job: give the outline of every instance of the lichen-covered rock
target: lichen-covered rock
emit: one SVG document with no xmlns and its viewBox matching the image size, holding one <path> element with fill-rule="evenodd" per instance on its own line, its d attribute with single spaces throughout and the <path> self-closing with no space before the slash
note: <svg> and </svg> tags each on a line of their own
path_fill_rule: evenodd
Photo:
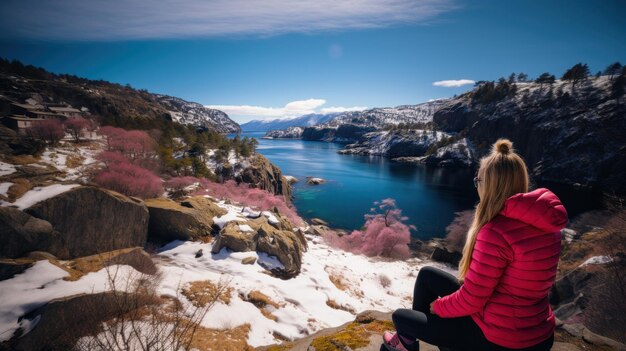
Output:
<svg viewBox="0 0 626 351">
<path fill-rule="evenodd" d="M 208 199 L 201 197 L 192 197 L 179 202 L 163 198 L 152 199 L 144 200 L 150 214 L 148 232 L 148 236 L 151 240 L 163 242 L 167 242 L 175 240 L 194 240 L 203 237 L 210 237 L 213 230 L 213 217 L 222 215 L 227 212 L 220 208 Z"/>
<path fill-rule="evenodd" d="M 15 208 L 7 207 L 0 207 L 0 257 L 9 258 L 14 258 L 21 257 L 31 251 L 46 250 L 54 246 L 60 240 L 60 236 L 58 232 L 54 231 L 52 224 L 47 221 L 34 217 Z"/>
<path fill-rule="evenodd" d="M 242 231 L 237 222 L 230 222 L 223 228 L 213 244 L 212 253 L 217 253 L 224 248 L 237 252 L 255 251 L 265 253 L 271 256 L 275 256 L 283 265 L 283 269 L 277 269 L 274 273 L 282 277 L 289 278 L 296 276 L 300 271 L 302 260 L 302 254 L 307 248 L 305 238 L 289 230 L 281 230 L 274 225 L 270 224 L 265 216 L 262 216 L 245 222 L 253 231 Z"/>
<path fill-rule="evenodd" d="M 80 337 L 88 335 L 97 331 L 101 323 L 132 310 L 146 305 L 158 303 L 152 296 L 143 296 L 117 291 L 119 292 L 107 292 L 95 294 L 84 294 L 55 299 L 23 316 L 24 321 L 36 322 L 36 326 L 29 332 L 23 336 L 19 335 L 20 329 L 15 334 L 12 339 L 2 345 L 10 350 L 23 351 L 66 350 L 72 349 L 75 343 Z"/>
<path fill-rule="evenodd" d="M 237 223 L 233 222 L 229 222 L 222 230 L 213 244 L 212 253 L 217 253 L 224 247 L 236 252 L 256 251 L 256 247 L 255 232 L 245 232 L 240 230 Z"/>
<path fill-rule="evenodd" d="M 25 210 L 28 214 L 47 221 L 51 223 L 55 231 L 59 233 L 59 240 L 48 248 L 38 249 L 49 252 L 62 259 L 68 259 L 96 254 L 97 253 L 132 247 L 143 247 L 146 242 L 148 223 L 148 210 L 141 200 L 128 197 L 113 191 L 90 186 L 81 186 L 73 189 L 40 202 Z"/>
<path fill-rule="evenodd" d="M 283 195 L 287 202 L 291 200 L 291 188 L 289 180 L 283 176 L 281 170 L 273 164 L 266 158 L 257 153 L 251 160 L 250 166 L 242 170 L 235 178 L 236 181 L 250 184 L 254 187 L 265 190 L 276 195 Z"/>
<path fill-rule="evenodd" d="M 142 248 L 137 247 L 135 248 L 131 248 L 123 249 L 107 252 L 85 257 L 78 258 L 70 262 L 71 268 L 85 274 L 98 271 L 103 268 L 114 265 L 127 265 L 142 273 L 152 275 L 157 273 L 157 268 L 149 254 L 145 252 Z"/>
</svg>

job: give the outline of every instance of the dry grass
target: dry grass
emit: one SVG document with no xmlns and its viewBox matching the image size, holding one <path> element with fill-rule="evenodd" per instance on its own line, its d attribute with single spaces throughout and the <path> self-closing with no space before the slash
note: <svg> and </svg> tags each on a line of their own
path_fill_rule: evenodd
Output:
<svg viewBox="0 0 626 351">
<path fill-rule="evenodd" d="M 273 301 L 266 295 L 259 291 L 253 290 L 249 292 L 247 297 L 241 293 L 239 296 L 242 300 L 252 303 L 256 307 L 257 307 L 264 317 L 268 319 L 273 321 L 277 321 L 279 319 L 270 312 L 266 307 L 270 306 L 276 309 L 283 307 L 284 305 Z"/>
<path fill-rule="evenodd" d="M 8 157 L 7 161 L 12 164 L 15 165 L 26 165 L 38 162 L 39 158 L 32 155 L 13 155 Z"/>
<path fill-rule="evenodd" d="M 227 305 L 229 305 L 231 301 L 231 296 L 234 289 L 230 287 L 220 292 L 220 286 L 207 280 L 205 281 L 196 281 L 188 283 L 182 290 L 182 295 L 186 297 L 195 307 L 204 307 L 209 302 L 217 300 Z"/>
<path fill-rule="evenodd" d="M 9 188 L 7 192 L 7 196 L 10 202 L 14 202 L 25 194 L 25 193 L 33 188 L 31 182 L 23 178 L 19 178 L 12 181 L 13 183 Z"/>
<path fill-rule="evenodd" d="M 247 344 L 247 338 L 250 331 L 250 324 L 245 324 L 234 328 L 226 330 L 211 329 L 203 327 L 197 329 L 191 342 L 190 349 L 196 349 L 202 351 L 251 351 L 255 349 Z"/>
<path fill-rule="evenodd" d="M 72 154 L 67 156 L 65 165 L 70 168 L 76 168 L 82 165 L 85 159 L 81 156 L 77 154 Z"/>
<path fill-rule="evenodd" d="M 343 291 L 346 291 L 348 288 L 346 284 L 344 282 L 342 278 L 338 276 L 333 274 L 329 274 L 329 278 L 332 283 L 339 289 Z"/>
<path fill-rule="evenodd" d="M 272 300 L 266 295 L 260 292 L 260 291 L 253 290 L 249 292 L 248 297 L 246 301 L 250 302 L 256 306 L 258 308 L 264 308 L 267 306 L 272 306 L 277 309 L 281 307 L 281 305 L 277 303 Z"/>
<path fill-rule="evenodd" d="M 328 306 L 334 309 L 341 310 L 354 314 L 356 314 L 356 312 L 353 307 L 338 304 L 337 302 L 331 299 L 328 299 L 326 302 L 327 306 Z"/>
</svg>

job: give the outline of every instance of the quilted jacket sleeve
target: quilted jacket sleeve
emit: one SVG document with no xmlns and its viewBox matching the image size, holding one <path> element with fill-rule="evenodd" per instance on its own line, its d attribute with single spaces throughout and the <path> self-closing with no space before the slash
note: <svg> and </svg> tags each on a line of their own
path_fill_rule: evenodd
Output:
<svg viewBox="0 0 626 351">
<path fill-rule="evenodd" d="M 513 255 L 511 247 L 499 233 L 490 228 L 489 223 L 481 229 L 478 234 L 469 269 L 461 288 L 454 293 L 436 300 L 433 307 L 435 314 L 444 318 L 450 318 L 466 316 L 482 311 L 492 294 L 507 266 L 512 259 Z"/>
</svg>

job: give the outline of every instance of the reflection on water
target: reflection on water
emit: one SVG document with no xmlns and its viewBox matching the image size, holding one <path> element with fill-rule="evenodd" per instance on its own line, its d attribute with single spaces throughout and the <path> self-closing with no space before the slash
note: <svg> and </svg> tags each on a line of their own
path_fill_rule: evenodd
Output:
<svg viewBox="0 0 626 351">
<path fill-rule="evenodd" d="M 477 200 L 472 182 L 473 171 L 436 168 L 414 165 L 395 163 L 381 157 L 336 154 L 342 145 L 330 143 L 295 140 L 274 140 L 260 139 L 263 133 L 243 133 L 244 136 L 258 137 L 259 143 L 258 151 L 269 159 L 281 169 L 285 175 L 295 176 L 301 181 L 294 186 L 294 203 L 302 217 L 309 218 L 316 217 L 326 220 L 332 226 L 350 230 L 360 228 L 364 222 L 364 214 L 368 213 L 374 202 L 386 198 L 394 198 L 403 212 L 418 229 L 413 235 L 420 238 L 440 237 L 445 235 L 445 228 L 453 218 L 455 212 L 472 208 Z M 325 184 L 314 186 L 306 184 L 306 176 L 320 177 L 327 180 Z"/>
</svg>

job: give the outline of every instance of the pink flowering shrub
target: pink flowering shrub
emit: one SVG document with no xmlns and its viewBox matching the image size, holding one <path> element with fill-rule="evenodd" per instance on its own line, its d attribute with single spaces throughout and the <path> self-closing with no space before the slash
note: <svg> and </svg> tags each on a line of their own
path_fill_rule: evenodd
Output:
<svg viewBox="0 0 626 351">
<path fill-rule="evenodd" d="M 239 204 L 264 211 L 267 210 L 271 211 L 275 208 L 278 209 L 279 213 L 287 218 L 293 226 L 299 226 L 303 224 L 303 221 L 292 206 L 286 203 L 282 196 L 272 194 L 267 191 L 260 189 L 251 187 L 247 184 L 243 183 L 239 184 L 232 180 L 222 183 L 213 182 L 207 179 L 199 179 L 196 181 L 200 182 L 202 189 L 195 193 L 199 195 L 209 195 L 218 199 L 228 199 Z"/>
<path fill-rule="evenodd" d="M 48 119 L 36 123 L 26 130 L 29 136 L 36 139 L 40 139 L 44 141 L 50 145 L 55 145 L 64 137 L 65 133 L 63 125 L 59 120 L 53 119 Z"/>
<path fill-rule="evenodd" d="M 109 126 L 99 128 L 99 133 L 104 136 L 106 140 L 107 150 L 117 152 L 121 154 L 128 159 L 134 164 L 153 170 L 159 169 L 157 160 L 158 156 L 157 150 L 157 144 L 147 132 L 138 130 L 127 130 Z"/>
<path fill-rule="evenodd" d="M 453 220 L 446 228 L 447 235 L 446 236 L 446 248 L 451 251 L 462 252 L 465 244 L 466 240 L 467 233 L 470 227 L 473 220 L 475 210 L 466 210 L 455 213 L 455 217 Z"/>
<path fill-rule="evenodd" d="M 143 198 L 151 198 L 160 196 L 163 192 L 162 182 L 160 178 L 150 171 L 139 166 L 133 164 L 119 154 L 111 153 L 106 155 L 107 159 L 105 168 L 94 177 L 93 181 L 100 186 L 116 191 L 129 196 L 135 196 Z M 104 156 L 101 153 L 100 157 Z"/>
<path fill-rule="evenodd" d="M 90 125 L 89 121 L 81 117 L 76 118 L 70 118 L 64 122 L 64 126 L 68 133 L 70 133 L 76 142 L 80 141 L 80 138 L 84 130 L 89 129 Z"/>
<path fill-rule="evenodd" d="M 347 251 L 368 256 L 379 256 L 403 259 L 410 257 L 408 245 L 411 237 L 410 230 L 416 230 L 414 226 L 407 226 L 404 222 L 409 218 L 402 215 L 402 211 L 396 207 L 395 199 L 385 199 L 380 202 L 375 202 L 376 207 L 371 209 L 371 213 L 365 215 L 365 223 L 362 230 L 355 230 L 350 234 L 339 236 L 335 232 L 330 232 L 325 238 L 330 245 Z"/>
<path fill-rule="evenodd" d="M 121 128 L 109 127 L 102 127 L 98 132 L 107 138 L 107 150 L 103 151 L 96 158 L 103 163 L 104 167 L 97 171 L 93 179 L 96 184 L 109 189 L 114 190 L 129 196 L 135 196 L 144 198 L 159 197 L 163 192 L 163 185 L 161 179 L 150 169 L 158 169 L 155 149 L 156 145 L 150 136 L 142 131 L 127 131 Z"/>
</svg>

